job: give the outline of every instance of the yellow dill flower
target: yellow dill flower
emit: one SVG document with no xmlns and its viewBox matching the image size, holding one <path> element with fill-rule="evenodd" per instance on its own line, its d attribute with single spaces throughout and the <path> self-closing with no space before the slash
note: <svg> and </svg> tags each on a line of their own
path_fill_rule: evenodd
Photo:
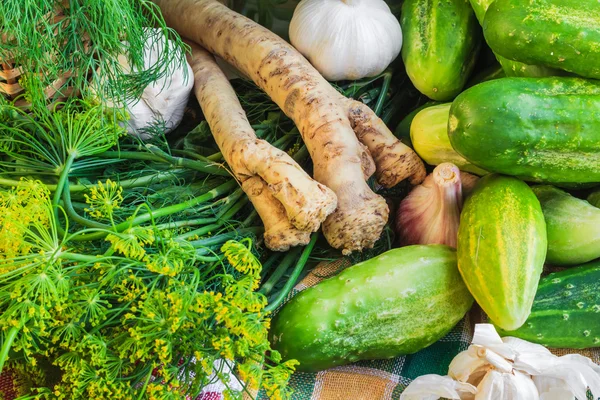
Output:
<svg viewBox="0 0 600 400">
<path fill-rule="evenodd" d="M 221 249 L 230 264 L 238 271 L 245 274 L 258 277 L 262 268 L 260 262 L 252 252 L 251 250 L 252 246 L 252 242 L 250 238 L 245 238 L 244 240 L 238 241 L 231 240 L 226 242 Z"/>
<path fill-rule="evenodd" d="M 119 208 L 123 200 L 122 194 L 123 190 L 117 183 L 109 179 L 104 183 L 100 180 L 97 185 L 90 189 L 90 194 L 84 194 L 86 202 L 90 207 L 84 210 L 92 217 L 97 219 L 108 218 L 112 218 L 114 211 Z"/>
<path fill-rule="evenodd" d="M 144 246 L 152 244 L 155 241 L 154 232 L 151 228 L 137 227 L 132 227 L 121 233 L 112 233 L 106 236 L 106 240 L 112 244 L 112 248 L 117 252 L 127 257 L 141 260 L 147 255 Z"/>
</svg>

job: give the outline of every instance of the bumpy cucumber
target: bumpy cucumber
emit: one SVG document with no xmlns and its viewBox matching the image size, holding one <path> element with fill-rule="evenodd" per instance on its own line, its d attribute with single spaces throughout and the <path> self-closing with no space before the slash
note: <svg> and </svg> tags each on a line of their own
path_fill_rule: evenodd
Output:
<svg viewBox="0 0 600 400">
<path fill-rule="evenodd" d="M 547 246 L 545 223 L 540 204 L 535 195 L 528 185 L 518 179 L 495 174 L 490 174 L 480 179 L 471 195 L 467 199 L 462 210 L 458 235 L 457 255 L 459 270 L 467 286 L 475 299 L 493 322 L 504 329 L 516 329 L 524 323 L 529 314 L 543 267 Z"/>
<path fill-rule="evenodd" d="M 537 65 L 530 65 L 508 59 L 497 54 L 495 54 L 497 59 L 506 75 L 510 77 L 541 77 L 561 75 L 563 71 Z M 470 0 L 471 5 L 480 24 L 483 25 L 484 18 L 487 10 L 494 0 Z"/>
<path fill-rule="evenodd" d="M 584 200 L 579 199 L 555 187 L 545 185 L 533 187 L 533 190 L 540 202 L 546 223 L 547 228 L 548 248 L 546 262 L 553 265 L 574 265 L 590 261 L 600 257 L 600 210 Z"/>
<path fill-rule="evenodd" d="M 521 328 L 511 331 L 500 331 L 502 336 L 512 336 L 551 347 L 580 349 L 594 347 L 600 347 L 600 262 L 596 261 L 585 265 L 550 274 L 540 280 L 530 316 Z"/>
<path fill-rule="evenodd" d="M 488 81 L 466 90 L 457 97 L 451 106 L 448 131 L 453 148 L 470 162 L 486 170 L 520 177 L 527 180 L 548 183 L 579 183 L 600 182 L 600 82 L 578 78 L 504 78 Z"/>
<path fill-rule="evenodd" d="M 509 59 L 535 65 L 542 65 L 567 71 L 589 78 L 600 78 L 600 8 L 598 0 L 495 0 L 486 12 L 483 24 L 485 39 L 494 52 Z"/>
<path fill-rule="evenodd" d="M 281 353 L 284 359 L 297 359 L 300 363 L 298 369 L 304 371 L 316 371 L 365 359 L 385 359 L 416 352 L 440 339 L 464 316 L 474 302 L 457 270 L 455 251 L 449 247 L 440 245 L 424 246 L 410 246 L 392 250 L 372 259 L 348 268 L 339 274 L 303 291 L 286 304 L 273 320 L 270 335 L 273 347 Z"/>
<path fill-rule="evenodd" d="M 437 105 L 421 110 L 414 118 L 411 124 L 410 131 L 411 140 L 414 149 L 421 158 L 430 165 L 438 165 L 445 162 L 449 162 L 455 165 L 461 170 L 473 173 L 479 175 L 486 175 L 486 171 L 472 164 L 454 150 L 450 143 L 447 130 L 449 114 L 451 103 Z"/>
<path fill-rule="evenodd" d="M 481 34 L 475 15 L 467 0 L 405 0 L 402 7 L 401 21 L 403 36 L 402 58 L 404 62 L 408 76 L 418 90 L 433 100 L 446 101 L 453 99 L 463 88 L 474 66 L 477 54 L 480 46 Z"/>
</svg>

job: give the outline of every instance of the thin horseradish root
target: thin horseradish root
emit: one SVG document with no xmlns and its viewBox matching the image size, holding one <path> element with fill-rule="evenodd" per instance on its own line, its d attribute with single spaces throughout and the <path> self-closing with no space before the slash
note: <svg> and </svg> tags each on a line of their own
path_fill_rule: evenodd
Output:
<svg viewBox="0 0 600 400">
<path fill-rule="evenodd" d="M 167 23 L 182 35 L 221 57 L 252 79 L 296 124 L 313 160 L 315 179 L 333 190 L 337 196 L 338 208 L 323 223 L 324 235 L 333 247 L 342 249 L 345 254 L 374 245 L 388 219 L 388 207 L 383 198 L 373 193 L 365 181 L 374 171 L 382 185 L 390 187 L 407 178 L 413 183 L 419 183 L 425 178 L 425 170 L 422 162 L 412 150 L 399 142 L 369 108 L 344 97 L 323 78 L 298 51 L 278 36 L 247 18 L 232 11 L 215 0 L 153 0 L 160 8 Z"/>
<path fill-rule="evenodd" d="M 193 51 L 188 59 L 194 73 L 195 93 L 215 139 L 224 157 L 238 180 L 242 183 L 242 187 L 253 203 L 265 226 L 265 241 L 268 247 L 274 250 L 286 250 L 291 246 L 309 243 L 310 232 L 318 230 L 321 224 L 336 208 L 336 196 L 330 189 L 314 180 L 286 153 L 274 147 L 267 142 L 256 137 L 234 91 L 225 75 L 220 69 L 212 55 L 197 45 L 189 43 Z"/>
</svg>

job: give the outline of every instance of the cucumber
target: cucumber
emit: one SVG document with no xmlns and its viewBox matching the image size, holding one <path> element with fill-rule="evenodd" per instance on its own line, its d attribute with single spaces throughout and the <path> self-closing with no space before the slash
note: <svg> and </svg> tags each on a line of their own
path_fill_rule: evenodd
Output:
<svg viewBox="0 0 600 400">
<path fill-rule="evenodd" d="M 600 208 L 600 191 L 594 191 L 588 195 L 587 200 L 591 205 L 595 207 Z"/>
<path fill-rule="evenodd" d="M 559 272 L 552 273 L 540 280 L 530 316 L 522 327 L 516 330 L 508 331 L 498 330 L 502 336 L 512 336 L 550 347 L 580 349 L 595 347 L 600 347 L 600 260 L 591 263 Z"/>
<path fill-rule="evenodd" d="M 480 179 L 472 193 L 464 203 L 459 225 L 457 251 L 458 268 L 468 288 L 477 302 L 495 324 L 504 329 L 516 329 L 524 323 L 529 314 L 545 259 L 547 246 L 545 223 L 540 204 L 535 195 L 528 185 L 518 179 L 495 174 L 490 174 Z"/>
<path fill-rule="evenodd" d="M 600 257 L 600 210 L 584 200 L 579 199 L 555 187 L 543 185 L 534 187 L 533 190 L 540 202 L 546 223 L 548 242 L 548 248 L 546 262 L 553 265 L 572 265 L 584 263 Z"/>
<path fill-rule="evenodd" d="M 486 170 L 520 177 L 526 180 L 545 183 L 568 184 L 600 182 L 600 82 L 570 77 L 554 78 L 504 78 L 488 81 L 470 88 L 457 97 L 451 106 L 448 130 L 451 144 L 455 150 L 470 162 Z"/>
<path fill-rule="evenodd" d="M 447 101 L 452 99 L 461 92 L 474 66 L 481 41 L 481 33 L 475 15 L 469 4 L 468 0 L 405 0 L 402 7 L 401 22 L 403 37 L 402 57 L 408 76 L 416 88 L 431 99 L 439 101 Z"/>
<path fill-rule="evenodd" d="M 439 104 L 438 102 L 430 101 L 418 107 L 414 110 L 409 113 L 397 126 L 394 132 L 394 134 L 400 141 L 408 146 L 412 147 L 412 142 L 410 136 L 410 127 L 415 116 L 422 110 L 429 107 Z"/>
<path fill-rule="evenodd" d="M 461 170 L 473 173 L 479 175 L 486 175 L 486 171 L 470 163 L 453 149 L 449 140 L 447 130 L 449 112 L 451 103 L 447 103 L 429 107 L 420 111 L 414 118 L 411 124 L 410 131 L 411 141 L 414 149 L 421 158 L 429 165 L 438 165 L 445 162 L 449 162 L 455 165 Z"/>
<path fill-rule="evenodd" d="M 542 66 L 534 65 L 530 65 L 508 59 L 497 54 L 495 54 L 497 59 L 506 75 L 510 77 L 540 77 L 562 75 L 562 71 Z M 470 0 L 471 5 L 480 24 L 483 25 L 484 18 L 487 10 L 494 0 Z"/>
<path fill-rule="evenodd" d="M 480 83 L 495 79 L 501 78 L 506 76 L 506 75 L 500 64 L 496 63 L 496 64 L 492 66 L 481 71 L 472 77 L 466 84 L 465 89 L 476 85 Z"/>
<path fill-rule="evenodd" d="M 535 65 L 542 65 L 567 71 L 589 78 L 600 78 L 600 8 L 597 0 L 496 0 L 488 7 L 483 24 L 485 39 L 494 52 L 509 59 Z"/>
<path fill-rule="evenodd" d="M 443 337 L 469 310 L 473 301 L 457 270 L 455 250 L 443 245 L 423 246 L 409 246 L 391 250 L 379 256 L 346 269 L 338 275 L 305 290 L 290 300 L 274 318 L 270 335 L 273 348 L 279 351 L 284 359 L 297 359 L 300 363 L 298 371 L 316 371 L 365 359 L 386 359 L 419 351 Z"/>
</svg>

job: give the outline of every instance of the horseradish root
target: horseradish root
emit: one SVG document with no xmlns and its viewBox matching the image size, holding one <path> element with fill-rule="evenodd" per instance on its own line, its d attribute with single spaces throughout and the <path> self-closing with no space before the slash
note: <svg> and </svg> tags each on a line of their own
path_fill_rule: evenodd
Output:
<svg viewBox="0 0 600 400">
<path fill-rule="evenodd" d="M 307 231 L 297 236 L 308 239 L 310 232 L 318 230 L 322 221 L 336 209 L 336 195 L 328 188 L 314 180 L 286 153 L 257 138 L 251 127 L 235 93 L 224 73 L 218 67 L 213 56 L 195 44 L 191 43 L 192 55 L 188 56 L 194 75 L 195 93 L 215 139 L 228 164 L 257 209 L 266 226 L 266 236 L 273 237 L 270 228 L 285 229 L 289 230 L 289 223 L 299 231 Z M 268 215 L 268 206 L 278 202 L 280 206 L 274 208 L 272 217 Z M 246 184 L 247 179 L 257 176 L 266 184 L 264 185 L 255 181 Z M 270 248 L 282 248 L 281 244 L 275 245 L 274 241 L 267 241 Z M 285 209 L 283 215 L 278 208 Z M 289 220 L 285 225 L 281 219 Z M 249 194 L 251 187 L 254 194 Z M 257 205 L 258 201 L 266 203 Z"/>
<path fill-rule="evenodd" d="M 262 220 L 265 229 L 264 236 L 264 240 L 267 247 L 274 251 L 287 251 L 290 247 L 306 245 L 310 242 L 310 231 L 300 230 L 294 227 L 287 218 L 285 210 L 282 204 L 273 195 L 265 182 L 260 178 L 256 176 L 252 176 L 242 183 L 242 188 L 247 195 Z"/>
<path fill-rule="evenodd" d="M 337 196 L 338 208 L 324 222 L 323 231 L 330 244 L 346 253 L 372 246 L 379 237 L 388 217 L 388 207 L 383 199 L 372 192 L 364 180 L 373 172 L 373 161 L 369 152 L 375 153 L 377 174 L 387 187 L 411 176 L 411 182 L 418 183 L 424 178 L 424 165 L 403 145 L 391 140 L 391 134 L 380 120 L 367 108 L 357 107 L 341 95 L 289 44 L 271 32 L 248 19 L 230 10 L 215 0 L 153 0 L 159 6 L 167 23 L 182 35 L 221 57 L 248 76 L 261 87 L 297 126 L 313 160 L 315 179 L 333 190 Z M 357 128 L 362 145 L 357 138 L 353 127 Z M 358 116 L 354 117 L 353 108 L 359 108 Z"/>
</svg>

